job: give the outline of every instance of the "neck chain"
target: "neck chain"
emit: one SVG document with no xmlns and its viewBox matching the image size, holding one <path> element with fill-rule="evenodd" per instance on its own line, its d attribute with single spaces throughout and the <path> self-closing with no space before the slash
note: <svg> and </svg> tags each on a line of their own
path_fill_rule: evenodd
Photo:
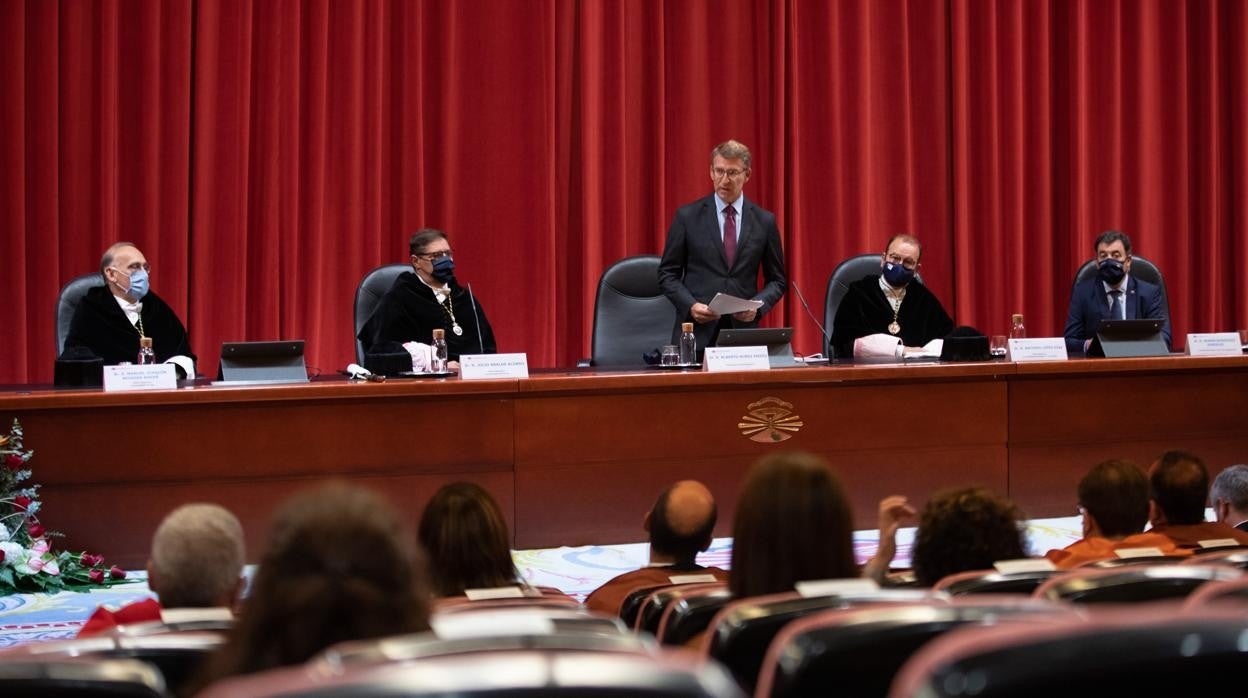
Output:
<svg viewBox="0 0 1248 698">
<path fill-rule="evenodd" d="M 901 332 L 901 327 L 898 321 L 899 312 L 905 296 L 904 289 L 899 290 L 890 290 L 887 295 L 893 310 L 893 319 L 887 328 L 889 333 L 893 335 L 897 335 Z"/>
<path fill-rule="evenodd" d="M 141 313 L 135 324 L 135 328 L 138 332 L 141 339 L 146 337 L 141 316 Z"/>
<path fill-rule="evenodd" d="M 440 304 L 452 325 L 451 331 L 457 336 L 463 336 L 463 329 L 458 323 L 454 315 L 453 306 L 449 287 L 448 292 L 444 301 Z"/>
</svg>

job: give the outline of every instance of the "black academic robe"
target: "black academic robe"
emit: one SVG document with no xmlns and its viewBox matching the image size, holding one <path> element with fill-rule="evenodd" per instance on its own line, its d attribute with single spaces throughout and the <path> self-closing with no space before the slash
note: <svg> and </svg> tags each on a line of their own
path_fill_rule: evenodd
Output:
<svg viewBox="0 0 1248 698">
<path fill-rule="evenodd" d="M 451 280 L 451 304 L 455 319 L 463 330 L 462 336 L 454 334 L 449 314 L 437 301 L 432 290 L 412 272 L 404 272 L 396 278 L 394 285 L 381 299 L 376 309 L 364 325 L 358 335 L 367 355 L 374 346 L 386 343 L 404 343 L 412 341 L 428 344 L 432 342 L 432 330 L 438 328 L 444 329 L 448 347 L 448 360 L 458 360 L 461 354 L 496 353 L 497 349 L 493 332 L 479 299 L 476 299 L 475 314 L 469 292 Z"/>
<path fill-rule="evenodd" d="M 114 365 L 124 362 L 136 362 L 139 346 L 139 330 L 128 319 L 111 292 L 105 287 L 92 287 L 85 294 L 75 310 L 65 344 L 65 353 L 76 347 L 83 347 L 104 360 L 105 365 Z M 183 355 L 195 360 L 185 327 L 171 308 L 155 293 L 150 291 L 143 299 L 140 314 L 145 334 L 153 339 L 152 346 L 159 364 L 174 356 Z"/>
<path fill-rule="evenodd" d="M 893 309 L 879 284 L 880 275 L 872 275 L 851 283 L 837 310 L 831 340 L 835 356 L 839 358 L 852 358 L 854 341 L 858 338 L 879 333 L 888 334 L 888 326 L 893 320 Z M 901 327 L 900 337 L 905 346 L 920 347 L 934 339 L 946 337 L 953 329 L 955 325 L 937 298 L 922 284 L 916 281 L 909 284 L 896 320 Z"/>
</svg>

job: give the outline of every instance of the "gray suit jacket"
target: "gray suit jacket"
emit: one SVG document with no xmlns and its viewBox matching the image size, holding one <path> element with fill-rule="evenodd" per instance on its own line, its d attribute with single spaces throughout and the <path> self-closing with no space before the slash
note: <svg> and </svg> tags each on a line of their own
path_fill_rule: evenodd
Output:
<svg viewBox="0 0 1248 698">
<path fill-rule="evenodd" d="M 751 327 L 780 300 L 788 287 L 779 231 L 774 214 L 744 199 L 736 255 L 731 268 L 727 264 L 715 206 L 714 194 L 678 208 L 668 232 L 664 250 L 658 269 L 658 281 L 664 293 L 676 308 L 673 342 L 679 338 L 681 322 L 693 321 L 689 310 L 695 302 L 708 303 L 718 291 L 743 298 L 762 300 L 763 304 L 754 322 L 744 323 L 732 320 L 733 326 Z M 694 324 L 699 353 L 712 342 L 716 333 L 717 323 Z M 757 285 L 760 268 L 765 282 L 761 288 Z"/>
</svg>

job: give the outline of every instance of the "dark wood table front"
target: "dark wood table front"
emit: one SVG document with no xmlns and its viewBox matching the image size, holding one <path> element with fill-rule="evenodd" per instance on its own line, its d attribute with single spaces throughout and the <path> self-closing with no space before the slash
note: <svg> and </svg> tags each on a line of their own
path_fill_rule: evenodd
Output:
<svg viewBox="0 0 1248 698">
<path fill-rule="evenodd" d="M 21 418 L 44 505 L 41 520 L 68 535 L 65 547 L 100 551 L 130 568 L 144 564 L 151 533 L 165 512 L 186 501 L 215 501 L 237 512 L 247 531 L 250 558 L 257 558 L 273 507 L 296 489 L 338 477 L 384 491 L 415 525 L 426 501 L 441 484 L 458 480 L 476 481 L 494 494 L 507 514 L 517 548 L 644 540 L 640 522 L 660 489 L 679 478 L 705 481 L 720 502 L 719 535 L 728 535 L 742 476 L 759 457 L 787 449 L 820 453 L 835 466 L 851 494 L 858 527 L 874 527 L 876 502 L 889 493 L 905 493 L 919 504 L 939 488 L 976 483 L 1010 494 L 1030 517 L 1073 514 L 1075 483 L 1094 462 L 1111 457 L 1128 457 L 1145 465 L 1164 449 L 1181 447 L 1199 453 L 1216 469 L 1248 459 L 1242 416 L 1248 411 L 1248 358 L 1173 357 L 1027 364 L 844 365 L 741 373 L 552 371 L 521 380 L 348 382 L 337 380 L 269 387 L 201 387 L 142 393 L 24 389 L 0 390 L 0 419 Z"/>
</svg>

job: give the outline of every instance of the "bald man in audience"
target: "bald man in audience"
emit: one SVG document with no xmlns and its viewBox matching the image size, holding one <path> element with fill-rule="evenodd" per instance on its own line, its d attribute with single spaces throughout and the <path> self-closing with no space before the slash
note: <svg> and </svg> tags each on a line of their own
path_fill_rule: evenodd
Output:
<svg viewBox="0 0 1248 698">
<path fill-rule="evenodd" d="M 685 578 L 705 578 L 686 581 L 725 581 L 728 576 L 727 571 L 713 567 L 707 568 L 696 564 L 696 556 L 710 547 L 717 515 L 716 504 L 709 490 L 699 482 L 688 480 L 675 483 L 663 491 L 644 520 L 643 527 L 650 535 L 650 563 L 645 567 L 615 577 L 587 597 L 584 604 L 591 609 L 618 616 L 624 599 L 632 592 L 644 588 L 679 583 Z"/>
<path fill-rule="evenodd" d="M 79 637 L 104 633 L 119 625 L 149 622 L 182 623 L 202 621 L 228 621 L 233 619 L 233 609 L 243 588 L 244 542 L 241 524 L 231 512 L 215 504 L 190 504 L 177 508 L 161 522 L 154 535 L 147 570 L 149 587 L 158 597 L 130 604 L 114 612 L 100 606 L 79 631 Z"/>
<path fill-rule="evenodd" d="M 1144 532 L 1149 516 L 1149 482 L 1143 471 L 1132 462 L 1121 460 L 1110 460 L 1095 465 L 1078 485 L 1078 501 L 1081 514 L 1084 538 L 1060 550 L 1050 550 L 1044 555 L 1060 569 L 1068 569 L 1090 562 L 1115 558 L 1119 549 L 1154 548 L 1166 555 L 1190 555 L 1190 550 L 1179 549 L 1171 539 L 1154 531 Z"/>
<path fill-rule="evenodd" d="M 1149 472 L 1150 492 L 1150 518 L 1154 532 L 1167 536 L 1182 548 L 1200 548 L 1202 541 L 1224 541 L 1230 539 L 1241 545 L 1248 545 L 1248 532 L 1239 530 L 1226 523 L 1205 521 L 1206 498 L 1209 491 L 1208 471 L 1202 460 L 1193 454 L 1177 450 L 1164 453 L 1151 467 Z"/>
<path fill-rule="evenodd" d="M 1215 477 L 1210 493 L 1210 502 L 1213 508 L 1216 521 L 1230 525 L 1238 530 L 1248 532 L 1248 465 L 1238 464 L 1225 469 Z"/>
</svg>

